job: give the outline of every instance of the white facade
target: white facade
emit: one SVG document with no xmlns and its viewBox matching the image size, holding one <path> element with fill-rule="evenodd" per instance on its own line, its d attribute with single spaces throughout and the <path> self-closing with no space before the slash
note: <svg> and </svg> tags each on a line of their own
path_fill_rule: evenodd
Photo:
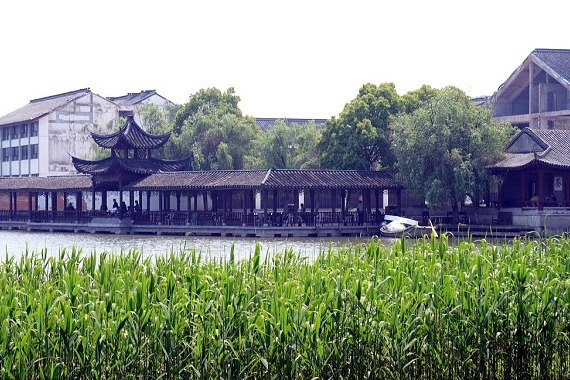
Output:
<svg viewBox="0 0 570 380">
<path fill-rule="evenodd" d="M 91 137 L 90 132 L 108 134 L 116 130 L 120 113 L 125 107 L 94 93 L 87 89 L 34 100 L 24 107 L 0 118 L 1 159 L 0 164 L 0 177 L 37 176 L 48 176 L 77 174 L 70 157 L 74 156 L 83 159 L 94 159 L 96 146 Z M 160 107 L 171 102 L 157 94 L 144 99 L 145 104 L 156 104 Z M 136 116 L 137 106 L 131 106 Z"/>
</svg>

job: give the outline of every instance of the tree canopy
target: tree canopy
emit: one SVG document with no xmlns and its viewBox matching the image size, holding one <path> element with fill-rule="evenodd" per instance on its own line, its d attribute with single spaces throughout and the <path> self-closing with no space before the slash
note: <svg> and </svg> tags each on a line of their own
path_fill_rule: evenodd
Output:
<svg viewBox="0 0 570 380">
<path fill-rule="evenodd" d="M 215 113 L 222 114 L 232 114 L 238 117 L 242 117 L 242 113 L 238 106 L 240 97 L 235 94 L 235 90 L 231 88 L 222 93 L 218 88 L 209 88 L 207 89 L 202 89 L 190 96 L 189 101 L 182 106 L 178 111 L 174 119 L 173 132 L 177 134 L 181 134 L 183 127 L 192 127 L 192 124 L 196 122 L 196 118 L 201 116 Z"/>
<path fill-rule="evenodd" d="M 184 157 L 192 154 L 194 159 L 192 164 L 194 170 L 239 170 L 245 168 L 250 156 L 254 151 L 255 141 L 261 131 L 252 117 L 243 117 L 238 105 L 239 99 L 232 88 L 223 93 L 217 89 L 204 89 L 191 96 L 188 103 L 184 104 L 178 111 L 174 119 L 173 134 L 165 148 L 171 157 Z"/>
<path fill-rule="evenodd" d="M 319 146 L 322 153 L 321 160 L 323 167 L 337 169 L 371 170 L 390 167 L 394 164 L 394 158 L 391 148 L 391 136 L 389 126 L 389 119 L 400 111 L 400 97 L 397 93 L 393 83 L 387 83 L 376 85 L 368 83 L 361 87 L 356 98 L 346 104 L 338 118 L 333 118 L 327 121 Z"/>
<path fill-rule="evenodd" d="M 174 105 L 169 105 L 163 108 L 160 107 L 154 104 L 146 104 L 137 108 L 141 119 L 141 127 L 149 133 L 154 134 L 162 134 L 170 131 L 173 121 L 180 106 Z"/>
<path fill-rule="evenodd" d="M 321 131 L 316 125 L 313 120 L 306 125 L 301 125 L 297 123 L 286 124 L 284 120 L 278 120 L 259 136 L 258 147 L 259 156 L 255 164 L 256 167 L 298 169 L 319 168 L 320 156 L 317 146 Z"/>
<path fill-rule="evenodd" d="M 391 124 L 393 135 L 393 147 L 397 162 L 397 178 L 418 196 L 426 200 L 430 206 L 451 206 L 456 215 L 460 203 L 464 201 L 466 194 L 480 194 L 481 189 L 487 182 L 486 166 L 499 159 L 505 144 L 512 136 L 514 129 L 507 123 L 498 123 L 493 120 L 490 112 L 487 108 L 474 105 L 466 94 L 456 87 L 447 87 L 440 90 L 436 90 L 418 103 L 418 107 L 413 112 L 399 114 Z"/>
</svg>

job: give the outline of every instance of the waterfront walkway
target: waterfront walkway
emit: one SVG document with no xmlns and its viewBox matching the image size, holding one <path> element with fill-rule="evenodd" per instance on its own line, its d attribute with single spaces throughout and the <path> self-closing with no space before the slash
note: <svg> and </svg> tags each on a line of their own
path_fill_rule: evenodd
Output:
<svg viewBox="0 0 570 380">
<path fill-rule="evenodd" d="M 371 212 L 364 214 L 364 220 L 360 224 L 357 213 L 324 212 L 286 215 L 282 213 L 255 213 L 231 212 L 227 213 L 172 211 L 163 212 L 155 211 L 138 213 L 131 217 L 127 215 L 121 217 L 105 212 L 77 211 L 20 211 L 14 212 L 0 211 L 0 229 L 9 230 L 13 229 L 30 231 L 92 233 L 176 235 L 268 238 L 277 237 L 362 237 L 379 235 L 379 228 L 384 215 Z M 440 223 L 436 225 L 438 232 L 445 231 L 456 237 L 493 238 L 508 238 L 535 234 L 534 229 L 511 226 Z"/>
</svg>

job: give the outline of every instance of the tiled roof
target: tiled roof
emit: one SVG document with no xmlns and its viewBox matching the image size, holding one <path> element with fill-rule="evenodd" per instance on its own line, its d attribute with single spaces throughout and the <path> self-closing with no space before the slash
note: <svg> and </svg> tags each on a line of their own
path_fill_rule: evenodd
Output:
<svg viewBox="0 0 570 380">
<path fill-rule="evenodd" d="M 566 85 L 570 85 L 570 50 L 564 49 L 535 49 L 531 54 L 535 59 L 536 62 L 540 62 L 549 67 L 558 75 L 564 80 Z"/>
<path fill-rule="evenodd" d="M 221 189 L 226 188 L 241 189 L 330 189 L 334 188 L 351 189 L 397 189 L 402 188 L 388 172 L 367 171 L 315 170 L 298 170 L 270 169 L 265 170 L 211 171 L 200 171 L 169 173 L 159 173 L 153 174 L 132 184 L 128 189 L 133 191 L 144 190 L 198 190 Z"/>
<path fill-rule="evenodd" d="M 257 188 L 267 175 L 267 170 L 221 170 L 217 171 L 189 171 L 173 173 L 159 173 L 153 174 L 138 181 L 130 186 L 128 190 L 153 190 L 160 189 L 183 190 L 201 190 L 231 188 L 239 189 L 240 188 Z"/>
<path fill-rule="evenodd" d="M 144 90 L 138 93 L 129 93 L 126 95 L 115 97 L 106 97 L 111 101 L 117 104 L 122 106 L 126 106 L 135 105 L 139 103 L 153 95 L 157 94 L 156 90 Z"/>
<path fill-rule="evenodd" d="M 70 191 L 87 191 L 91 189 L 92 183 L 90 176 L 80 175 L 73 176 L 43 177 L 0 177 L 0 191 L 61 191 L 65 190 Z"/>
<path fill-rule="evenodd" d="M 314 189 L 318 190 L 335 189 L 398 189 L 402 188 L 389 173 L 373 171 L 310 170 L 294 170 L 270 169 L 264 170 L 193 171 L 155 173 L 137 181 L 123 189 L 127 191 L 190 190 L 204 191 L 222 189 L 254 189 L 259 190 L 268 189 Z M 83 175 L 74 176 L 0 178 L 0 191 L 90 191 L 92 187 L 91 176 Z M 94 174 L 105 174 L 104 170 L 98 172 L 95 164 Z M 116 160 L 113 164 L 106 163 L 108 168 L 112 168 L 112 164 L 120 165 Z"/>
<path fill-rule="evenodd" d="M 80 159 L 76 157 L 72 157 L 72 161 L 75 167 L 78 172 L 92 175 L 99 174 L 105 174 L 123 172 L 128 172 L 138 174 L 148 174 L 162 172 L 172 172 L 189 169 L 190 157 L 178 160 L 163 160 L 155 158 L 141 159 L 125 159 L 114 156 L 96 161 L 92 161 Z"/>
<path fill-rule="evenodd" d="M 566 169 L 570 168 L 570 131 L 553 129 L 545 130 L 537 130 L 529 128 L 525 128 L 509 143 L 505 149 L 505 158 L 497 163 L 488 167 L 493 171 L 498 171 L 523 168 L 532 164 L 539 164 Z M 519 140 L 528 139 L 537 143 L 531 146 L 525 151 L 515 151 L 512 149 Z"/>
<path fill-rule="evenodd" d="M 0 118 L 0 126 L 35 120 L 70 102 L 91 92 L 89 88 L 87 88 L 78 90 L 55 95 L 37 99 L 31 100 L 29 104 L 1 117 Z"/>
<path fill-rule="evenodd" d="M 312 119 L 290 118 L 256 118 L 256 123 L 261 129 L 265 131 L 275 124 L 277 120 L 282 120 L 288 125 L 294 124 L 305 125 L 312 121 L 314 121 L 317 127 L 324 127 L 327 120 L 325 119 Z"/>
<path fill-rule="evenodd" d="M 126 122 L 121 128 L 120 130 L 112 134 L 104 135 L 93 132 L 91 134 L 95 142 L 101 147 L 111 149 L 154 149 L 158 148 L 166 143 L 170 137 L 171 132 L 161 135 L 153 135 L 146 132 L 135 122 L 133 117 L 129 116 Z"/>
<path fill-rule="evenodd" d="M 401 188 L 402 186 L 398 184 L 390 173 L 383 171 L 332 170 L 300 170 L 272 169 L 262 185 L 271 188 L 290 188 L 319 189 L 329 188 L 362 189 L 382 188 L 386 189 Z"/>
</svg>

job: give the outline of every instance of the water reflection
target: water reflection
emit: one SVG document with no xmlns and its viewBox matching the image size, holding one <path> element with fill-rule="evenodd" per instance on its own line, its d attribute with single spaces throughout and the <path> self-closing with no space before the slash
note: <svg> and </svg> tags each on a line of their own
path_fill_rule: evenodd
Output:
<svg viewBox="0 0 570 380">
<path fill-rule="evenodd" d="M 0 247 L 11 256 L 19 257 L 25 252 L 47 250 L 48 255 L 57 255 L 61 249 L 70 249 L 74 246 L 82 248 L 84 253 L 99 252 L 105 251 L 113 253 L 118 253 L 132 249 L 141 250 L 144 256 L 151 256 L 162 255 L 182 249 L 194 249 L 207 259 L 223 258 L 228 254 L 233 243 L 236 259 L 246 258 L 253 254 L 257 242 L 261 243 L 263 254 L 283 252 L 286 248 L 290 248 L 301 256 L 314 257 L 324 250 L 357 243 L 366 243 L 369 238 L 279 238 L 265 239 L 253 238 L 180 236 L 89 234 L 55 233 L 16 231 L 0 230 Z M 5 255 L 0 255 L 1 261 Z"/>
</svg>

